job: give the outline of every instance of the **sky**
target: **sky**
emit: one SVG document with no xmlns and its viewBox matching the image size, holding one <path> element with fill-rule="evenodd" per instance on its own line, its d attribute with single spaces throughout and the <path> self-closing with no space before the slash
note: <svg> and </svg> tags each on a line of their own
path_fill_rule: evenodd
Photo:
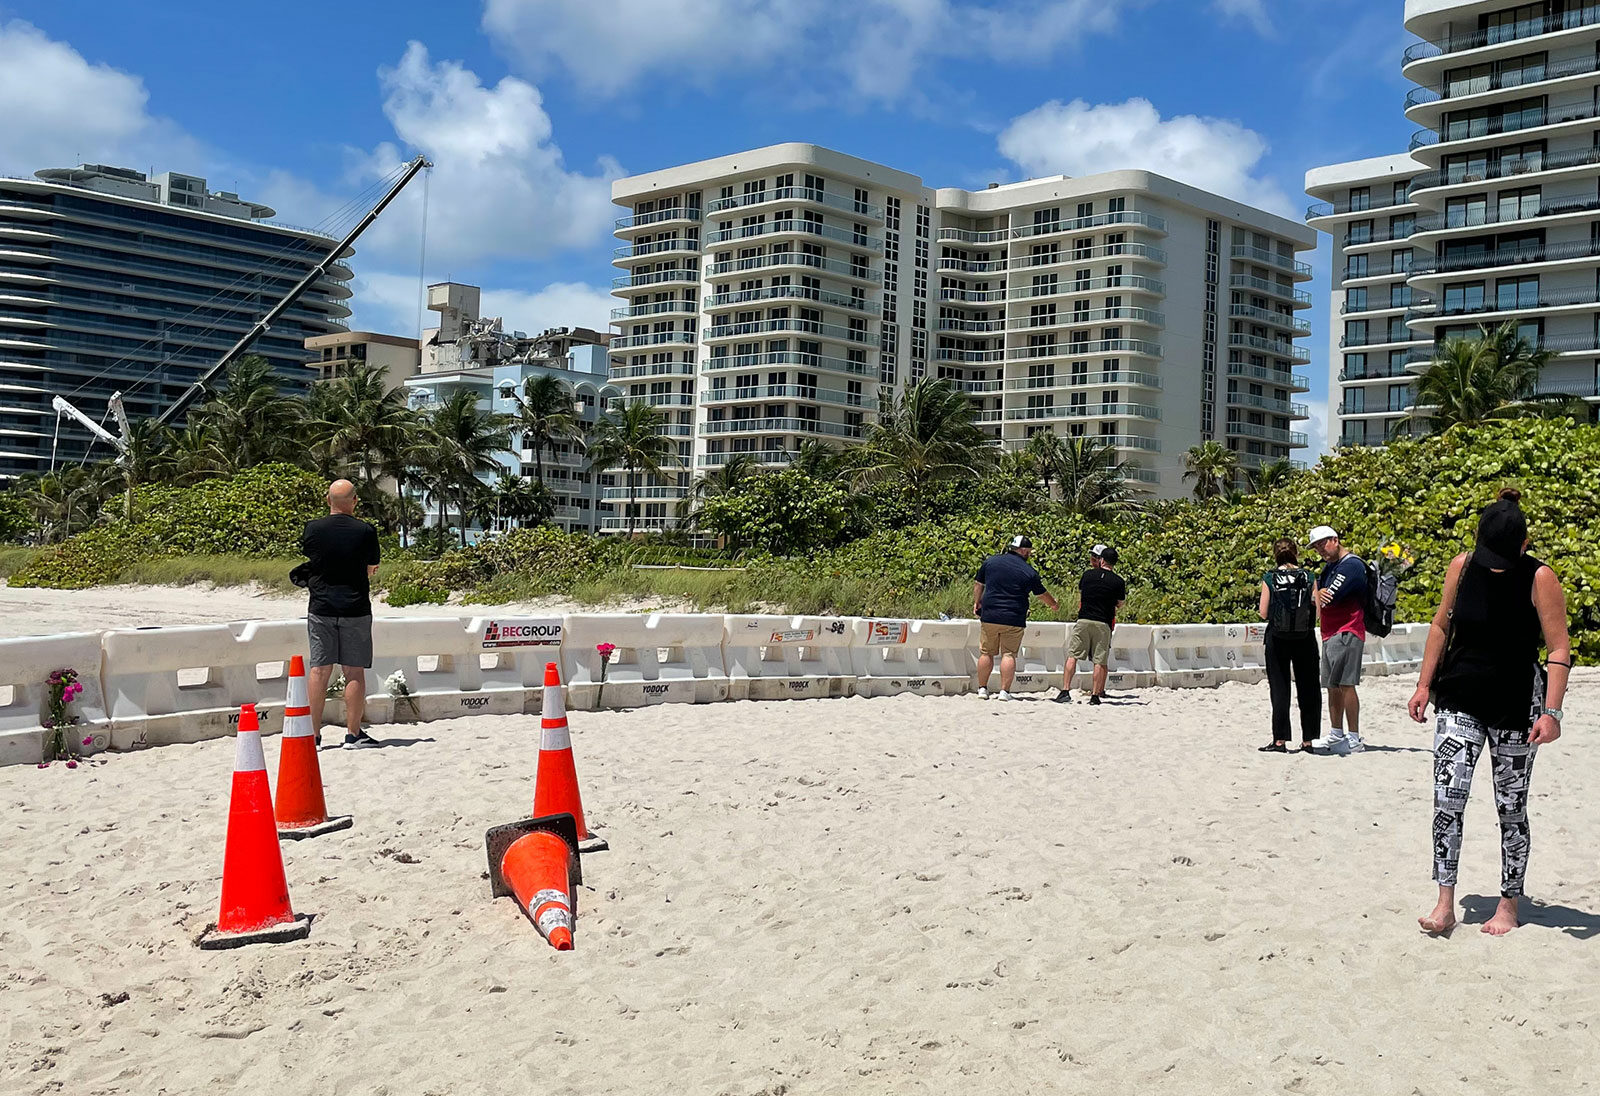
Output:
<svg viewBox="0 0 1600 1096">
<path fill-rule="evenodd" d="M 123 0 L 0 0 L 0 175 L 93 162 L 204 175 L 212 186 L 272 205 L 284 223 L 343 229 L 358 201 L 398 165 L 421 152 L 435 163 L 357 243 L 353 328 L 414 334 L 422 282 L 461 280 L 484 288 L 484 311 L 523 331 L 570 323 L 605 329 L 611 306 L 612 179 L 783 141 L 811 141 L 922 176 L 926 185 L 975 187 L 1039 176 L 1144 167 L 1301 221 L 1307 168 L 1401 150 L 1411 129 L 1402 116 L 1402 0 L 436 0 L 250 0 L 130 5 Z M 1331 248 L 1325 234 L 1312 257 L 1312 442 L 1325 442 Z"/>
</svg>

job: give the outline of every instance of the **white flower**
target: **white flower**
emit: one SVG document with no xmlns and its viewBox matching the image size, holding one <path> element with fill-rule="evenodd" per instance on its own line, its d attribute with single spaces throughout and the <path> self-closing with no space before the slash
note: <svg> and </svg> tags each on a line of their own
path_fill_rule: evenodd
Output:
<svg viewBox="0 0 1600 1096">
<path fill-rule="evenodd" d="M 397 669 L 384 680 L 384 685 L 386 692 L 393 696 L 408 696 L 410 692 L 403 670 Z"/>
</svg>

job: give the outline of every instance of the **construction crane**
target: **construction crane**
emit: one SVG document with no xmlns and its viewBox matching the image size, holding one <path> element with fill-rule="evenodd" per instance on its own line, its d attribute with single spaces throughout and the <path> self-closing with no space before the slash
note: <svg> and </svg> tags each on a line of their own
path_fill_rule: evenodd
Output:
<svg viewBox="0 0 1600 1096">
<path fill-rule="evenodd" d="M 303 295 L 306 290 L 330 268 L 418 173 L 433 164 L 420 155 L 407 165 L 401 175 L 374 207 L 275 305 L 250 328 L 235 344 L 210 366 L 169 406 L 156 417 L 157 425 L 167 425 L 184 412 L 204 390 L 206 385 L 229 364 L 235 360 Z M 57 413 L 57 422 L 64 415 L 84 426 L 94 437 L 116 448 L 120 459 L 128 450 L 129 427 L 119 391 L 109 399 L 109 408 L 117 422 L 120 434 L 115 436 L 60 395 L 53 398 L 52 407 Z"/>
</svg>

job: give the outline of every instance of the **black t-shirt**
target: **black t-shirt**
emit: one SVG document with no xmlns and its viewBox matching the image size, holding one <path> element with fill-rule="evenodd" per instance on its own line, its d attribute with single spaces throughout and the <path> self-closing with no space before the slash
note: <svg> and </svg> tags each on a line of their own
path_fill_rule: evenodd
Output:
<svg viewBox="0 0 1600 1096">
<path fill-rule="evenodd" d="M 301 540 L 301 551 L 309 559 L 309 613 L 316 616 L 339 617 L 359 617 L 372 615 L 368 566 L 380 563 L 377 531 L 370 525 L 350 515 L 332 514 L 306 523 Z"/>
<path fill-rule="evenodd" d="M 1114 624 L 1117 605 L 1127 597 L 1127 588 L 1123 579 L 1110 570 L 1097 568 L 1086 571 L 1080 580 L 1080 599 L 1079 618 L 1103 622 L 1109 626 Z"/>
<path fill-rule="evenodd" d="M 1045 588 L 1034 568 L 1020 556 L 1010 552 L 1004 552 L 986 558 L 975 575 L 975 581 L 984 584 L 980 608 L 980 620 L 985 623 L 1019 627 L 1026 625 L 1030 594 L 1045 594 Z"/>
</svg>

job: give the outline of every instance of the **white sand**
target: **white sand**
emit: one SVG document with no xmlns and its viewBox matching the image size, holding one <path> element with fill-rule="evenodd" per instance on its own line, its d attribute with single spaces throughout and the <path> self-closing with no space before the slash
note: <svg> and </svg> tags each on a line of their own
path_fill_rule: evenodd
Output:
<svg viewBox="0 0 1600 1096">
<path fill-rule="evenodd" d="M 309 941 L 215 954 L 190 943 L 216 912 L 232 742 L 115 755 L 87 769 L 0 769 L 0 1011 L 5 1027 L 0 1093 L 545 1094 L 1084 1093 L 1569 1094 L 1594 1083 L 1600 1016 L 1599 748 L 1585 732 L 1600 715 L 1600 688 L 1585 682 L 1569 697 L 1568 736 L 1540 754 L 1533 802 L 1532 923 L 1501 940 L 1465 925 L 1444 941 L 1422 937 L 1413 920 L 1429 908 L 1429 734 L 1402 720 L 1408 679 L 1364 686 L 1370 753 L 1351 758 L 1262 755 L 1265 687 L 1145 694 L 1105 707 L 909 698 L 675 707 L 574 717 L 577 758 L 590 817 L 615 850 L 585 858 L 575 953 L 553 953 L 509 900 L 490 901 L 484 876 L 483 831 L 529 810 L 538 723 L 530 717 L 477 718 L 376 732 L 421 739 L 405 748 L 322 754 L 331 807 L 357 815 L 353 831 L 283 847 L 296 909 L 317 914 Z M 1481 767 L 1463 857 L 1470 921 L 1483 921 L 1499 883 L 1489 773 Z"/>
</svg>

